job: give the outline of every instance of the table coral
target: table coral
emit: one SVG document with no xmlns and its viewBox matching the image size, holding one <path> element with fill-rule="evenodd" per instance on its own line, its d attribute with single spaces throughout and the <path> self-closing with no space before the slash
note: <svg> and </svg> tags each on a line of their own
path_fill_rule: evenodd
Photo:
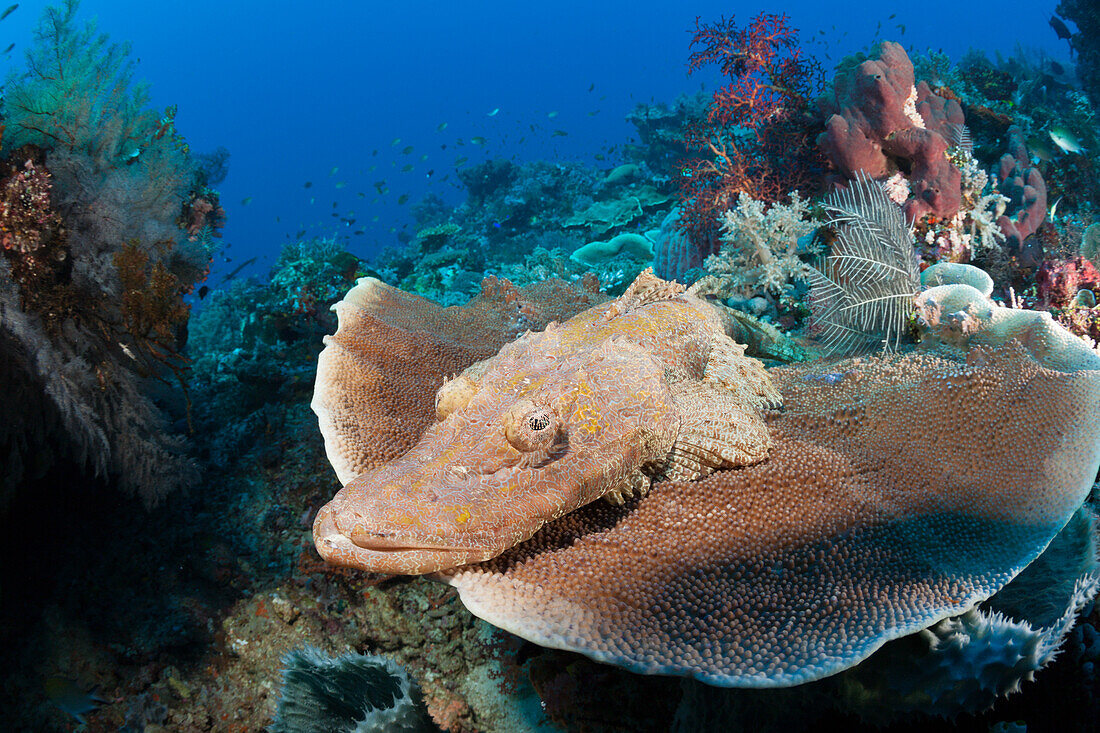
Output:
<svg viewBox="0 0 1100 733">
<path fill-rule="evenodd" d="M 647 496 L 616 507 L 597 501 L 555 520 L 530 539 L 488 562 L 444 572 L 474 614 L 543 645 L 574 650 L 636 671 L 688 675 L 720 686 L 775 687 L 818 679 L 859 663 L 884 643 L 958 615 L 994 594 L 1040 554 L 1078 508 L 1092 486 L 1100 458 L 1100 386 L 1095 371 L 1055 371 L 1090 366 L 1093 362 L 1055 357 L 1042 339 L 1024 339 L 1034 353 L 1017 344 L 971 348 L 966 362 L 925 354 L 811 364 L 769 372 L 784 398 L 784 411 L 767 414 L 774 445 L 766 461 L 693 481 L 658 482 Z M 967 450 L 943 447 L 965 434 Z M 986 343 L 1003 344 L 1013 332 Z"/>
<path fill-rule="evenodd" d="M 878 358 L 862 364 L 813 365 L 772 371 L 784 397 L 784 411 L 768 420 L 776 444 L 768 461 L 690 483 L 661 484 L 646 498 L 623 510 L 594 505 L 563 518 L 525 544 L 491 562 L 447 572 L 469 609 L 481 617 L 543 645 L 570 649 L 642 672 L 690 675 L 719 686 L 780 687 L 820 678 L 857 663 L 885 642 L 959 613 L 991 595 L 1036 557 L 1086 497 L 1097 469 L 1099 385 L 1094 373 L 1069 376 L 1044 369 L 1018 347 L 975 353 L 970 365 L 924 356 Z M 966 434 L 968 450 L 944 450 L 943 441 Z"/>
</svg>

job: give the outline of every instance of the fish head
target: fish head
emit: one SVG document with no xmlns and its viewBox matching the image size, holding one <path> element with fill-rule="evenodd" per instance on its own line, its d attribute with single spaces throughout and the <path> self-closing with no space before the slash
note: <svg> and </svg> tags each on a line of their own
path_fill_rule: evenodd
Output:
<svg viewBox="0 0 1100 733">
<path fill-rule="evenodd" d="M 326 562 L 378 572 L 416 575 L 489 559 L 532 536 L 542 525 L 629 483 L 647 466 L 666 457 L 680 423 L 661 362 L 642 348 L 618 339 L 594 348 L 570 356 L 540 348 L 544 343 L 506 350 L 443 384 L 436 396 L 437 420 L 409 452 L 348 482 L 319 513 L 314 524 L 315 545 Z"/>
</svg>

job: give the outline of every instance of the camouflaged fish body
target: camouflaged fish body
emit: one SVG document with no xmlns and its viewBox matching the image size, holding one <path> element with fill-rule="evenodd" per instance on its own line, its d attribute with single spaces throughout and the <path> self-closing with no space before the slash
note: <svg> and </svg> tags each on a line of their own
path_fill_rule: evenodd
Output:
<svg viewBox="0 0 1100 733">
<path fill-rule="evenodd" d="M 744 356 L 744 348 L 728 337 L 726 317 L 720 309 L 645 271 L 619 299 L 587 310 L 565 322 L 525 335 L 444 383 L 436 395 L 437 421 L 406 454 L 350 481 L 317 515 L 313 535 L 320 554 L 329 562 L 380 572 L 418 574 L 486 560 L 531 537 L 542 525 L 601 497 L 616 503 L 647 490 L 653 478 L 691 480 L 721 468 L 753 464 L 765 458 L 772 442 L 760 416 L 763 409 L 778 406 L 780 398 L 759 361 Z"/>
</svg>

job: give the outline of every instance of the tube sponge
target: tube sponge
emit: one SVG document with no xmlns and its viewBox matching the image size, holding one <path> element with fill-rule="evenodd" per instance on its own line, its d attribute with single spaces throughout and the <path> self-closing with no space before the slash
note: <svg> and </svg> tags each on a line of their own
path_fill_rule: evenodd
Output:
<svg viewBox="0 0 1100 733">
<path fill-rule="evenodd" d="M 289 652 L 284 658 L 284 684 L 275 720 L 269 731 L 273 733 L 422 733 L 438 730 L 428 718 L 418 686 L 398 664 L 384 657 L 349 653 L 338 657 L 329 657 L 315 647 L 309 646 Z"/>
</svg>

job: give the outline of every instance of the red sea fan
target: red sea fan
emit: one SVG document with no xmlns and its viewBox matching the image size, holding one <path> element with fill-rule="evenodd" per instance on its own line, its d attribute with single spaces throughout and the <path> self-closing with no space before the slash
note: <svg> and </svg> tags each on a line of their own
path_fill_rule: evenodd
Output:
<svg viewBox="0 0 1100 733">
<path fill-rule="evenodd" d="M 816 60 L 803 56 L 797 45 L 797 31 L 789 27 L 788 16 L 762 13 L 741 29 L 731 17 L 709 25 L 696 20 L 688 66 L 690 72 L 715 63 L 730 82 L 714 92 L 705 122 L 685 130 L 685 146 L 697 156 L 684 161 L 681 170 L 682 227 L 689 235 L 694 245 L 705 249 L 714 242 L 718 215 L 736 204 L 741 192 L 771 203 L 795 188 L 808 193 L 819 188 L 824 161 L 813 143 L 819 123 L 811 111 L 810 102 L 822 85 L 822 70 Z"/>
</svg>

